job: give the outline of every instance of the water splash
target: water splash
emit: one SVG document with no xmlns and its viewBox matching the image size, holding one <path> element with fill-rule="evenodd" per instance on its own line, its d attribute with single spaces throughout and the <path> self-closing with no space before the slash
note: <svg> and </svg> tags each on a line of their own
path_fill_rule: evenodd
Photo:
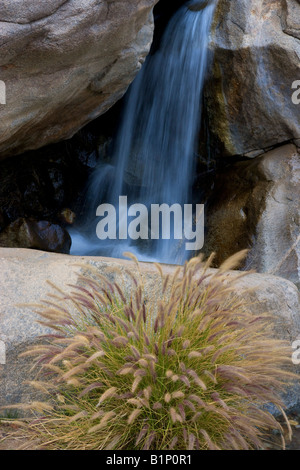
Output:
<svg viewBox="0 0 300 470">
<path fill-rule="evenodd" d="M 183 243 L 176 240 L 160 240 L 140 243 L 127 240 L 100 241 L 96 237 L 96 209 L 99 204 L 108 203 L 118 207 L 119 196 L 127 194 L 129 203 L 142 203 L 148 207 L 152 204 L 190 204 L 194 170 L 194 157 L 196 152 L 200 126 L 203 86 L 207 71 L 208 55 L 208 38 L 214 10 L 214 1 L 191 1 L 179 9 L 170 21 L 165 31 L 160 47 L 153 55 L 149 55 L 128 93 L 122 122 L 117 139 L 113 158 L 110 164 L 100 163 L 92 176 L 86 202 L 88 209 L 88 221 L 75 230 L 71 230 L 72 242 L 71 254 L 84 255 L 100 255 L 120 257 L 124 251 L 129 250 L 138 254 L 139 259 L 173 263 L 183 263 L 187 255 Z M 188 6 L 194 7 L 191 11 Z"/>
</svg>

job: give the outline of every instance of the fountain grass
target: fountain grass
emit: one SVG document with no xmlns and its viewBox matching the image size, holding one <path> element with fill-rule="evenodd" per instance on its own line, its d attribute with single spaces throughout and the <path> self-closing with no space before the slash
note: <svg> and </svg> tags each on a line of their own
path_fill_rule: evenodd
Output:
<svg viewBox="0 0 300 470">
<path fill-rule="evenodd" d="M 39 372 L 37 380 L 31 383 L 44 397 L 41 401 L 20 405 L 34 414 L 25 427 L 30 439 L 38 440 L 41 448 L 53 449 L 116 450 L 170 450 L 263 449 L 267 433 L 276 428 L 283 436 L 283 430 L 279 422 L 263 406 L 272 403 L 283 412 L 280 394 L 293 379 L 286 365 L 291 362 L 289 345 L 272 337 L 273 319 L 266 315 L 250 314 L 246 299 L 236 296 L 235 284 L 240 275 L 230 281 L 226 271 L 236 265 L 243 253 L 230 258 L 215 274 L 208 270 L 210 260 L 204 264 L 201 257 L 194 258 L 165 278 L 161 265 L 156 265 L 161 274 L 161 297 L 156 299 L 146 299 L 142 275 L 137 276 L 128 270 L 132 282 L 131 292 L 124 292 L 117 282 L 111 282 L 93 269 L 80 276 L 71 293 L 67 294 L 59 289 L 39 310 L 42 323 L 56 331 L 22 356 L 35 356 L 35 366 Z"/>
</svg>

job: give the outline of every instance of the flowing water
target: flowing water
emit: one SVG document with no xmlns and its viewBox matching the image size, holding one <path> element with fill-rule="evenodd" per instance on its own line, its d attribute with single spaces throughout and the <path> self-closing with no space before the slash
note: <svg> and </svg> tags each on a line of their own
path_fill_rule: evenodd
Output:
<svg viewBox="0 0 300 470">
<path fill-rule="evenodd" d="M 151 204 L 191 204 L 194 164 L 200 125 L 203 86 L 207 71 L 208 59 L 207 45 L 214 8 L 214 2 L 208 2 L 204 9 L 190 10 L 186 5 L 180 8 L 170 21 L 164 33 L 159 49 L 153 54 L 149 56 L 128 92 L 122 121 L 117 138 L 113 157 L 110 163 L 99 163 L 92 176 L 86 200 L 87 214 L 85 222 L 71 231 L 72 247 L 71 254 L 82 255 L 100 255 L 120 257 L 125 250 L 136 253 L 139 259 L 182 264 L 188 255 L 182 242 L 174 239 L 141 241 L 123 240 L 99 240 L 96 236 L 96 226 L 100 219 L 96 217 L 97 205 L 104 203 L 112 204 L 118 210 L 120 196 L 128 196 L 128 205 L 141 202 L 149 209 Z M 128 223 L 127 214 L 121 211 L 119 223 Z M 190 5 L 206 5 L 203 1 L 193 1 Z"/>
</svg>

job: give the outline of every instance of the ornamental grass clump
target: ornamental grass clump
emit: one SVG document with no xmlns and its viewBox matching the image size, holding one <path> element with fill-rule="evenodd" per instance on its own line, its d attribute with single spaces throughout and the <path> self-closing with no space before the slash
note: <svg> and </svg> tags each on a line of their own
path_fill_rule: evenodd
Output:
<svg viewBox="0 0 300 470">
<path fill-rule="evenodd" d="M 45 400 L 25 405 L 36 413 L 28 425 L 29 434 L 37 438 L 43 447 L 55 449 L 175 450 L 238 449 L 264 448 L 265 433 L 271 429 L 283 430 L 280 425 L 264 406 L 271 403 L 283 411 L 279 394 L 290 378 L 285 366 L 290 360 L 289 348 L 281 341 L 272 339 L 272 322 L 268 316 L 251 314 L 245 300 L 234 295 L 235 280 L 226 276 L 226 272 L 241 256 L 234 257 L 213 274 L 201 258 L 195 258 L 169 276 L 164 276 L 162 267 L 156 265 L 161 275 L 161 288 L 158 298 L 146 298 L 142 275 L 136 276 L 128 270 L 126 276 L 131 279 L 132 287 L 125 292 L 117 282 L 110 282 L 91 267 L 80 277 L 69 295 L 58 289 L 39 311 L 43 323 L 56 331 L 43 342 L 22 355 L 36 355 L 35 367 L 39 370 L 38 379 L 30 384 L 45 394 Z"/>
</svg>

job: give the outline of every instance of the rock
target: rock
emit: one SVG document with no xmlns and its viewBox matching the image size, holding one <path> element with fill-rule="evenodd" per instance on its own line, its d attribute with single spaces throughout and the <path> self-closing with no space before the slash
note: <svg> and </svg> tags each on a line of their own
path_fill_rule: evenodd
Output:
<svg viewBox="0 0 300 470">
<path fill-rule="evenodd" d="M 282 276 L 300 285 L 300 210 L 299 206 L 300 196 L 300 155 L 295 146 L 291 144 L 280 147 L 250 161 L 244 161 L 234 164 L 217 175 L 212 195 L 209 199 L 207 206 L 207 230 L 204 248 L 207 253 L 216 251 L 216 266 L 222 262 L 230 255 L 242 249 L 250 249 L 246 264 L 247 268 L 253 268 L 259 272 L 267 272 Z"/>
<path fill-rule="evenodd" d="M 29 219 L 19 218 L 3 230 L 0 234 L 0 246 L 5 247 L 28 248 L 53 252 L 69 254 L 71 245 L 71 238 L 67 231 L 58 225 L 52 224 L 47 221 L 37 221 L 33 219 Z"/>
<path fill-rule="evenodd" d="M 299 148 L 300 148 L 300 139 L 296 139 L 292 142 Z"/>
<path fill-rule="evenodd" d="M 271 0 L 262 2 L 261 0 L 219 0 L 216 10 L 210 46 L 214 54 L 212 76 L 209 80 L 206 92 L 209 123 L 212 134 L 212 146 L 220 146 L 222 155 L 242 155 L 252 152 L 256 152 L 300 137 L 300 123 L 299 119 L 300 107 L 292 102 L 292 84 L 299 78 L 300 36 L 300 0 Z"/>
<path fill-rule="evenodd" d="M 73 225 L 75 221 L 76 217 L 76 214 L 72 211 L 70 209 L 66 208 L 67 209 L 64 209 L 60 212 L 59 217 L 62 222 L 67 225 Z"/>
<path fill-rule="evenodd" d="M 191 0 L 191 1 L 187 3 L 187 7 L 192 11 L 200 11 L 204 9 L 212 0 Z"/>
<path fill-rule="evenodd" d="M 136 272 L 136 265 L 130 261 L 96 257 L 77 257 L 19 249 L 0 248 L 0 339 L 6 350 L 6 364 L 1 366 L 2 372 L 0 383 L 0 405 L 22 402 L 34 398 L 33 391 L 23 384 L 24 379 L 35 378 L 35 371 L 29 372 L 32 365 L 31 360 L 19 357 L 19 353 L 38 341 L 38 336 L 49 333 L 45 327 L 36 322 L 37 316 L 30 307 L 25 307 L 24 303 L 39 303 L 51 290 L 47 280 L 68 291 L 72 288 L 67 285 L 77 283 L 77 275 L 85 269 L 79 265 L 89 263 L 95 267 L 105 276 L 111 280 L 117 278 L 118 283 L 128 290 L 132 285 L 125 269 Z M 275 322 L 274 335 L 291 342 L 295 340 L 300 333 L 300 300 L 298 290 L 292 283 L 281 278 L 268 275 L 252 274 L 239 280 L 236 285 L 236 291 L 250 302 L 249 309 L 254 313 L 268 312 L 274 316 Z M 146 300 L 157 299 L 161 294 L 160 276 L 153 264 L 141 263 L 141 270 L 144 280 L 146 296 Z M 299 393 L 294 387 L 286 396 L 286 402 L 289 407 L 293 407 L 299 403 Z M 163 265 L 164 275 L 174 272 L 174 266 Z M 228 275 L 228 281 L 239 273 L 231 271 Z"/>
<path fill-rule="evenodd" d="M 139 70 L 150 47 L 153 34 L 153 24 L 152 9 L 157 0 L 132 0 L 128 1 L 94 0 L 75 0 L 71 2 L 64 0 L 49 0 L 45 2 L 37 2 L 33 0 L 3 0 L 0 6 L 0 39 L 1 49 L 0 80 L 6 84 L 6 105 L 0 105 L 0 158 L 16 154 L 70 137 L 80 128 L 103 113 L 123 95 Z"/>
</svg>

